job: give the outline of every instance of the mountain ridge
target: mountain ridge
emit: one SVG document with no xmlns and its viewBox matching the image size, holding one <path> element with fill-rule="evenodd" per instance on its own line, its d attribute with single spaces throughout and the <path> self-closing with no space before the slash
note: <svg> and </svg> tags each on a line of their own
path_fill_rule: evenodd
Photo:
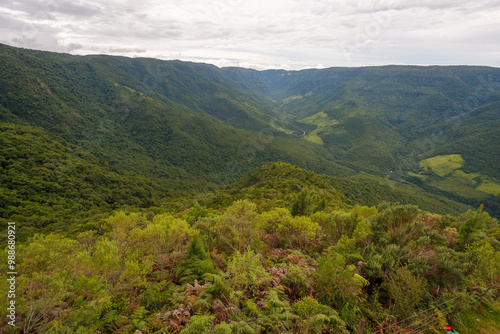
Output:
<svg viewBox="0 0 500 334">
<path fill-rule="evenodd" d="M 100 55 L 77 56 L 20 49 L 1 45 L 0 121 L 41 127 L 75 145 L 83 147 L 100 159 L 122 169 L 153 177 L 170 177 L 187 173 L 202 179 L 220 189 L 253 168 L 272 161 L 284 161 L 321 173 L 344 177 L 363 172 L 383 178 L 387 184 L 411 184 L 475 207 L 484 202 L 491 213 L 499 212 L 497 189 L 500 185 L 496 157 L 487 152 L 499 152 L 498 132 L 500 104 L 500 69 L 480 66 L 405 66 L 395 65 L 380 67 L 309 69 L 297 71 L 273 70 L 260 71 L 238 68 L 219 68 L 213 65 L 188 62 Z M 470 179 L 450 177 L 440 180 L 422 175 L 421 165 L 427 158 L 460 154 L 465 161 L 460 170 Z M 455 193 L 456 186 L 468 190 Z M 211 187 L 197 186 L 198 192 Z"/>
</svg>

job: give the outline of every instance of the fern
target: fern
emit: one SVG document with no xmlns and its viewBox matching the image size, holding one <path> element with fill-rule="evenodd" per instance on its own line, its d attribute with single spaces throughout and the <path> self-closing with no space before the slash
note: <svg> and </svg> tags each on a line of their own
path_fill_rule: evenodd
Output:
<svg viewBox="0 0 500 334">
<path fill-rule="evenodd" d="M 149 329 L 149 325 L 145 319 L 145 317 L 149 312 L 143 305 L 133 312 L 130 318 L 130 321 L 132 325 L 134 330 L 138 330 L 145 331 Z"/>
<path fill-rule="evenodd" d="M 190 321 L 188 325 L 179 333 L 181 334 L 207 334 L 211 332 L 211 326 L 216 316 L 206 315 L 196 315 L 192 316 Z"/>
<path fill-rule="evenodd" d="M 233 332 L 232 328 L 233 326 L 225 322 L 221 322 L 223 323 L 217 324 L 218 325 L 214 326 L 213 331 L 214 334 L 232 334 Z"/>
<path fill-rule="evenodd" d="M 127 322 L 127 317 L 123 315 L 117 310 L 111 310 L 105 314 L 102 319 L 102 321 L 103 325 L 107 332 L 108 331 L 112 332 L 114 331 Z"/>
<path fill-rule="evenodd" d="M 238 334 L 257 334 L 261 332 L 263 328 L 260 326 L 256 324 L 250 324 L 244 321 L 236 321 L 238 322 L 234 322 L 230 325 L 232 325 L 233 333 Z"/>
</svg>

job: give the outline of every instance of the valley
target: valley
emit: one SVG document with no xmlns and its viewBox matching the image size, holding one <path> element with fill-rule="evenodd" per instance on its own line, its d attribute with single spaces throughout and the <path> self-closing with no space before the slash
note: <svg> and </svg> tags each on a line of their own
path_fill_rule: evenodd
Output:
<svg viewBox="0 0 500 334">
<path fill-rule="evenodd" d="M 468 333 L 494 332 L 499 318 L 500 180 L 500 68 L 479 66 L 391 66 L 262 71 L 181 61 L 96 55 L 79 56 L 17 48 L 0 44 L 0 218 L 4 227 L 15 221 L 19 264 L 18 317 L 24 324 L 23 333 L 352 333 L 366 323 L 366 332 L 411 333 L 430 331 L 450 323 Z M 0 332 L 18 333 L 2 319 Z M 2 245 L 7 244 L 7 233 L 0 235 Z M 8 300 L 0 299 L 3 310 Z"/>
</svg>

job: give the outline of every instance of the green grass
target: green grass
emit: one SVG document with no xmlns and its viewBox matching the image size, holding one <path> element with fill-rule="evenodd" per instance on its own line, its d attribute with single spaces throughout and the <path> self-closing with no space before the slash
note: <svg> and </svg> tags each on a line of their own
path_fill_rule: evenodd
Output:
<svg viewBox="0 0 500 334">
<path fill-rule="evenodd" d="M 283 99 L 283 105 L 287 104 L 288 103 L 293 100 L 299 100 L 305 98 L 303 97 L 308 97 L 312 95 L 312 92 L 308 92 L 307 94 L 303 95 L 296 95 Z"/>
<path fill-rule="evenodd" d="M 429 175 L 417 174 L 418 173 L 409 172 L 408 174 L 413 177 L 416 177 L 420 179 L 425 181 L 426 180 L 430 177 Z"/>
<path fill-rule="evenodd" d="M 322 139 L 317 135 L 317 131 L 316 130 L 306 135 L 304 138 L 309 141 L 320 145 L 324 145 L 324 143 Z"/>
<path fill-rule="evenodd" d="M 484 204 L 489 212 L 496 216 L 498 215 L 498 197 L 500 194 L 500 184 L 497 179 L 488 175 L 482 171 L 476 173 L 477 169 L 466 164 L 464 160 L 460 154 L 452 154 L 437 156 L 421 161 L 420 164 L 421 169 L 419 173 L 409 173 L 410 176 L 420 180 L 421 184 L 430 189 L 434 188 L 439 192 L 449 194 L 450 197 L 460 202 L 470 205 L 476 205 Z M 470 174 L 465 171 L 475 171 Z"/>
<path fill-rule="evenodd" d="M 492 195 L 496 196 L 500 194 L 500 185 L 492 179 L 481 173 L 467 173 L 460 169 L 465 166 L 465 162 L 460 154 L 447 155 L 437 156 L 420 161 L 420 166 L 423 170 L 418 174 L 414 173 L 410 173 L 411 176 L 415 176 L 428 183 L 432 186 L 444 191 L 449 192 L 462 197 L 481 199 L 488 195 Z"/>
<path fill-rule="evenodd" d="M 443 179 L 434 180 L 429 183 L 436 188 L 464 197 L 469 198 L 480 198 L 484 197 L 484 193 L 475 189 L 478 182 L 474 180 L 474 176 L 479 173 L 467 174 L 460 170 L 456 170 L 450 175 Z"/>
<path fill-rule="evenodd" d="M 483 179 L 482 183 L 476 188 L 476 190 L 489 194 L 495 195 L 496 196 L 500 195 L 500 185 L 496 183 L 490 179 Z"/>
<path fill-rule="evenodd" d="M 500 302 L 498 301 L 491 307 L 486 307 L 480 311 L 471 309 L 462 312 L 461 319 L 461 324 L 456 327 L 459 333 L 476 334 L 500 334 L 499 322 L 500 316 Z"/>
<path fill-rule="evenodd" d="M 303 119 L 299 121 L 300 123 L 316 125 L 318 127 L 306 135 L 305 138 L 306 140 L 322 145 L 324 144 L 323 139 L 317 134 L 326 130 L 331 130 L 331 127 L 338 124 L 338 121 L 329 118 L 325 112 L 321 112 L 316 114 L 309 117 Z"/>
<path fill-rule="evenodd" d="M 457 169 L 461 168 L 464 164 L 464 160 L 460 154 L 452 154 L 450 155 L 444 155 L 432 157 L 424 160 L 420 162 L 420 167 L 427 171 L 431 169 L 433 173 L 441 177 L 443 177 L 452 173 Z"/>
</svg>

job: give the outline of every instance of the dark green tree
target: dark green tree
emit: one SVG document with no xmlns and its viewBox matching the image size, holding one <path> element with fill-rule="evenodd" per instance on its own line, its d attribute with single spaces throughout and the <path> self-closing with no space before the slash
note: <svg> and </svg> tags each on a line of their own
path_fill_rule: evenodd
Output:
<svg viewBox="0 0 500 334">
<path fill-rule="evenodd" d="M 203 275 L 207 273 L 215 274 L 217 272 L 208 251 L 206 253 L 203 241 L 200 235 L 196 235 L 189 244 L 186 251 L 186 259 L 177 267 L 177 274 L 180 279 L 181 283 L 191 283 L 195 280 L 201 281 L 203 279 Z"/>
</svg>

